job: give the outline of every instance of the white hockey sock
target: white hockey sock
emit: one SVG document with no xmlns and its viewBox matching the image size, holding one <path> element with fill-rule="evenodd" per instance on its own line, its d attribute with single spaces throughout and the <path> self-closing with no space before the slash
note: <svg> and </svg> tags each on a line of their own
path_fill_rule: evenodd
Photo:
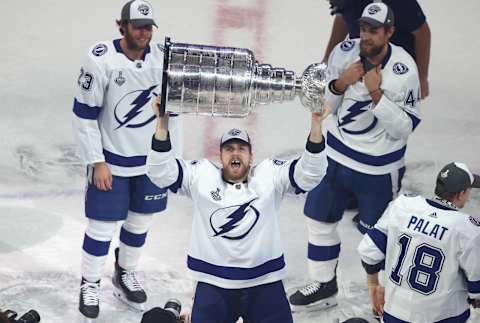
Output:
<svg viewBox="0 0 480 323">
<path fill-rule="evenodd" d="M 337 227 L 338 223 L 329 223 L 317 221 L 307 217 L 307 222 L 309 246 L 308 267 L 310 278 L 321 282 L 329 282 L 335 275 L 335 268 L 338 262 L 338 256 L 335 255 L 339 251 L 340 245 L 340 238 L 338 234 Z"/>
<path fill-rule="evenodd" d="M 129 210 L 127 218 L 122 227 L 119 249 L 119 257 L 118 262 L 121 267 L 126 270 L 135 270 L 140 259 L 142 248 L 145 242 L 146 236 L 152 222 L 153 214 L 141 214 L 130 211 Z"/>
<path fill-rule="evenodd" d="M 84 244 L 82 251 L 81 270 L 81 276 L 90 282 L 96 282 L 102 278 L 104 266 L 107 258 L 110 241 L 112 240 L 116 227 L 116 221 L 100 221 L 89 219 L 88 220 L 87 228 L 85 233 Z"/>
</svg>

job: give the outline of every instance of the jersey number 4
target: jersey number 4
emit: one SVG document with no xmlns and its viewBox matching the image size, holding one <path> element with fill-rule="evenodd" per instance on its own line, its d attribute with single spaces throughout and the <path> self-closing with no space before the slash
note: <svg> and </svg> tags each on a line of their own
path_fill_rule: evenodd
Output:
<svg viewBox="0 0 480 323">
<path fill-rule="evenodd" d="M 432 294 L 436 289 L 445 257 L 441 249 L 423 243 L 415 247 L 411 266 L 409 268 L 407 275 L 407 281 L 410 288 L 424 295 Z M 390 280 L 396 284 L 401 285 L 404 276 L 400 274 L 401 269 L 404 264 L 404 261 L 409 251 L 410 243 L 412 239 L 409 235 L 404 234 L 399 237 L 398 242 L 400 246 L 400 250 L 398 260 L 390 275 Z"/>
</svg>

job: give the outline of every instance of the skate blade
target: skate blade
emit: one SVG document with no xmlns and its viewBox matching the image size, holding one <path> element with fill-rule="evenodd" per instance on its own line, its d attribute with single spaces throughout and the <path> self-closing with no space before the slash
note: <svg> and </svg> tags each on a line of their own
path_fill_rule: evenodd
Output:
<svg viewBox="0 0 480 323">
<path fill-rule="evenodd" d="M 86 316 L 81 313 L 80 314 L 82 319 L 81 322 L 86 323 L 92 323 L 99 322 L 98 320 L 98 316 L 97 318 L 90 318 Z"/>
<path fill-rule="evenodd" d="M 145 310 L 145 303 L 138 303 L 132 302 L 129 300 L 127 298 L 124 293 L 120 291 L 116 288 L 114 287 L 113 295 L 122 302 L 124 303 L 133 309 L 139 312 L 144 312 Z"/>
<path fill-rule="evenodd" d="M 295 313 L 309 312 L 322 311 L 335 306 L 338 304 L 336 297 L 331 297 L 329 298 L 323 299 L 313 303 L 306 305 L 294 305 L 290 304 L 292 312 Z"/>
</svg>

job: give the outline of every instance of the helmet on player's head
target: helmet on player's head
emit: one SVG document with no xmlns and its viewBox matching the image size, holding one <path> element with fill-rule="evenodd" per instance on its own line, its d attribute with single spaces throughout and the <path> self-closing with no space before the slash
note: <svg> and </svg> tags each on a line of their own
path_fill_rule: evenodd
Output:
<svg viewBox="0 0 480 323">
<path fill-rule="evenodd" d="M 121 16 L 120 21 L 130 22 L 134 27 L 141 27 L 154 25 L 154 26 L 158 27 L 153 18 L 153 8 L 151 4 L 147 1 L 143 0 L 131 0 L 124 5 L 121 11 Z"/>
</svg>

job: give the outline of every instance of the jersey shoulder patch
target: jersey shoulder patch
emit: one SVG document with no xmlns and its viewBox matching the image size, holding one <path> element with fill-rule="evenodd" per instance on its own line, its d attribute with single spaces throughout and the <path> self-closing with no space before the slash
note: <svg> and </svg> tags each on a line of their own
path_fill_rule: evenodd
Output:
<svg viewBox="0 0 480 323">
<path fill-rule="evenodd" d="M 277 159 L 273 159 L 272 161 L 274 165 L 280 166 L 286 163 L 286 161 L 284 160 Z"/>
<path fill-rule="evenodd" d="M 398 75 L 401 75 L 407 73 L 409 70 L 409 68 L 404 64 L 400 62 L 396 62 L 393 66 L 393 72 Z"/>
<path fill-rule="evenodd" d="M 341 50 L 346 52 L 351 50 L 352 49 L 354 48 L 355 42 L 351 40 L 345 40 L 347 41 L 343 41 L 340 46 Z"/>
<path fill-rule="evenodd" d="M 108 50 L 108 48 L 106 44 L 102 43 L 95 45 L 92 50 L 92 54 L 97 57 L 104 55 Z"/>
</svg>

